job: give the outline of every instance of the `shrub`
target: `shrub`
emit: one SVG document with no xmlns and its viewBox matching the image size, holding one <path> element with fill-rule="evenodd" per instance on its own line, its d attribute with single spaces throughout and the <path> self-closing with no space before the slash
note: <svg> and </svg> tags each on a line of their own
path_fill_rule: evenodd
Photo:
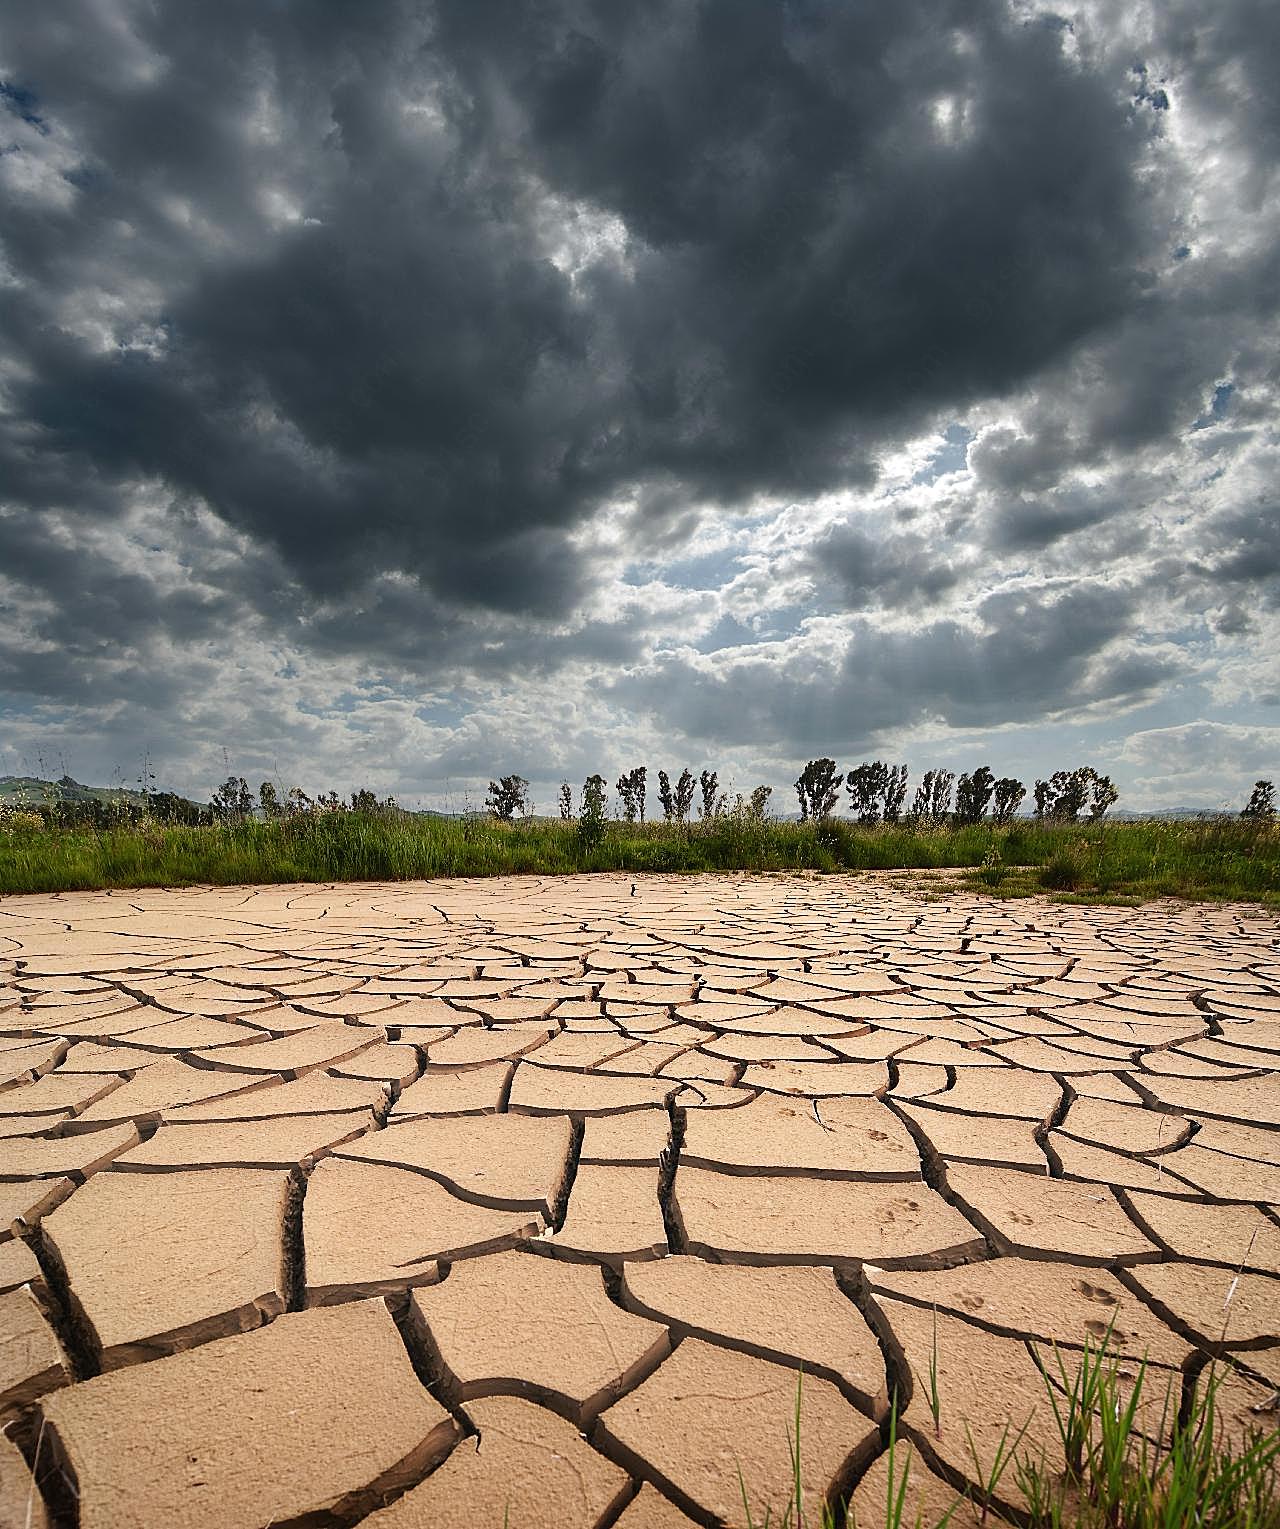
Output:
<svg viewBox="0 0 1280 1529">
<path fill-rule="evenodd" d="M 46 821 L 40 812 L 19 808 L 13 809 L 3 808 L 0 812 L 0 832 L 22 834 L 42 830 Z"/>
<path fill-rule="evenodd" d="M 1071 846 L 1057 851 L 1040 869 L 1038 879 L 1041 886 L 1048 890 L 1061 891 L 1078 891 L 1085 879 L 1082 846 Z"/>
</svg>

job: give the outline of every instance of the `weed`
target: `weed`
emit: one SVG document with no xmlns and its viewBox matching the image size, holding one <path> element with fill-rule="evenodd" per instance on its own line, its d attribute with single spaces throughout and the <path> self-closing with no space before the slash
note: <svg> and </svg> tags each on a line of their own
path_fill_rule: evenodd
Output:
<svg viewBox="0 0 1280 1529">
<path fill-rule="evenodd" d="M 984 886 L 993 889 L 1000 887 L 1007 877 L 1009 868 L 1002 863 L 998 847 L 993 844 L 984 856 L 977 875 Z"/>
<path fill-rule="evenodd" d="M 939 1390 L 939 1374 L 937 1332 L 937 1309 L 935 1304 L 932 1313 L 932 1333 L 929 1372 L 929 1405 L 934 1424 L 935 1438 L 941 1440 L 941 1402 Z"/>
<path fill-rule="evenodd" d="M 1118 1361 L 1106 1352 L 1105 1340 L 1095 1349 L 1087 1345 L 1076 1374 L 1071 1377 L 1055 1347 L 1058 1384 L 1044 1371 L 1064 1453 L 1064 1470 L 1054 1473 L 1043 1459 L 1019 1462 L 1018 1483 L 1030 1506 L 1032 1525 L 1086 1529 L 1275 1529 L 1280 1523 L 1280 1480 L 1277 1476 L 1280 1432 L 1257 1430 L 1237 1448 L 1224 1438 L 1216 1405 L 1222 1377 L 1210 1370 L 1206 1384 L 1196 1391 L 1189 1417 L 1179 1422 L 1175 1378 L 1169 1376 L 1156 1426 L 1139 1428 L 1138 1419 L 1149 1370 L 1143 1359 L 1126 1395 Z"/>
<path fill-rule="evenodd" d="M 1078 891 L 1085 881 L 1085 870 L 1082 857 L 1077 846 L 1067 846 L 1058 852 L 1041 868 L 1038 879 L 1041 886 L 1049 891 Z"/>
<path fill-rule="evenodd" d="M 983 1469 L 968 1421 L 964 1423 L 966 1444 L 973 1467 L 974 1477 L 979 1486 L 978 1505 L 978 1523 L 984 1525 L 995 1500 L 997 1488 L 1010 1466 L 1014 1464 L 1018 1448 L 1032 1421 L 1030 1415 L 1010 1441 L 1011 1423 L 1004 1425 L 989 1468 Z"/>
</svg>

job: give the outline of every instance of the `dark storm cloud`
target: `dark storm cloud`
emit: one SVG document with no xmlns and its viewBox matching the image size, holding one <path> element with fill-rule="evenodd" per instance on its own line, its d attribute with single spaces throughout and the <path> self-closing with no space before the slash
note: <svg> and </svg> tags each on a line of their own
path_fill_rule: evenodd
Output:
<svg viewBox="0 0 1280 1529">
<path fill-rule="evenodd" d="M 1204 613 L 1228 637 L 1264 612 L 1278 573 L 1264 440 L 1274 421 L 1280 241 L 1264 236 L 1280 146 L 1276 7 L 1259 0 L 1161 6 L 1146 39 L 1119 4 L 1070 21 L 1003 0 L 639 0 L 487 0 L 224 0 L 218 5 L 71 1 L 7 9 L 0 21 L 0 334 L 0 689 L 86 708 L 200 697 L 215 737 L 220 709 L 275 737 L 251 667 L 291 680 L 294 658 L 317 665 L 297 737 L 332 693 L 359 681 L 462 694 L 564 679 L 581 720 L 598 694 L 692 737 L 824 749 L 905 724 L 1018 724 L 1148 695 L 1182 671 L 1159 607 Z M 969 446 L 949 489 L 917 476 L 918 501 L 872 500 L 894 453 L 950 425 Z M 1201 501 L 1169 470 L 1195 420 L 1199 453 L 1222 479 Z M 827 623 L 769 651 L 757 634 L 797 630 L 796 573 L 809 579 Z M 439 759 L 484 773 L 486 741 L 466 730 Z M 1190 121 L 1214 158 L 1212 177 L 1185 147 Z M 1231 187 L 1227 217 L 1201 193 L 1219 175 Z M 715 518 L 741 511 L 730 554 Z M 1183 495 L 1165 524 L 1164 487 Z"/>
<path fill-rule="evenodd" d="M 1027 500 L 1002 500 L 986 525 L 986 545 L 1005 553 L 1020 553 L 1040 551 L 1069 535 L 1104 522 L 1117 513 L 1119 506 L 1108 498 L 1075 493 L 1043 499 Z"/>
<path fill-rule="evenodd" d="M 1071 64 L 1051 23 L 1017 24 L 992 0 L 893 6 L 656 3 L 638 7 L 440 4 L 166 6 L 129 12 L 134 38 L 95 26 L 87 7 L 75 47 L 56 7 L 7 17 L 6 52 L 21 99 L 68 129 L 80 154 L 73 210 L 14 208 L 5 247 L 21 286 L 5 294 L 11 347 L 31 371 L 13 391 L 40 444 L 11 458 L 12 482 L 37 505 L 57 500 L 59 477 L 102 497 L 142 475 L 204 499 L 231 524 L 275 548 L 302 584 L 326 596 L 379 569 L 405 569 L 450 603 L 539 614 L 572 608 L 587 576 L 564 534 L 613 494 L 653 483 L 728 502 L 763 490 L 812 491 L 865 478 L 868 441 L 919 409 L 1013 386 L 1132 303 L 1150 232 L 1135 164 L 1144 139 L 1108 80 Z M 156 283 L 162 344 L 132 353 L 92 350 L 49 327 L 59 300 L 130 278 Z M 573 283 L 538 243 L 548 192 L 621 218 L 631 239 L 626 261 L 602 256 Z M 265 227 L 256 198 L 278 182 L 309 221 Z M 424 138 L 407 128 L 404 105 L 428 97 L 443 126 Z M 956 102 L 955 142 L 938 137 L 929 110 L 943 96 Z M 280 120 L 272 142 L 248 129 L 263 110 Z M 164 210 L 176 200 L 191 210 L 186 225 Z"/>
<path fill-rule="evenodd" d="M 1206 576 L 1211 583 L 1229 586 L 1256 585 L 1272 604 L 1280 603 L 1280 506 L 1270 500 L 1247 510 L 1233 512 L 1216 518 L 1211 527 L 1213 550 L 1209 564 L 1197 566 L 1197 573 Z"/>
<path fill-rule="evenodd" d="M 961 571 L 944 557 L 937 554 L 923 536 L 907 531 L 879 537 L 854 525 L 845 524 L 834 528 L 815 542 L 804 563 L 818 583 L 833 586 L 844 609 L 861 610 L 877 605 L 895 609 L 936 599 L 959 583 Z"/>
</svg>

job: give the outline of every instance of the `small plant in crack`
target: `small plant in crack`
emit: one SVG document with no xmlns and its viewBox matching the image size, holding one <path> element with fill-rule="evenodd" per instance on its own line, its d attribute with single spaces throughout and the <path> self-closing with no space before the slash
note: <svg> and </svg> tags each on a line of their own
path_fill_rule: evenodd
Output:
<svg viewBox="0 0 1280 1529">
<path fill-rule="evenodd" d="M 888 1421 L 886 1498 L 884 1524 L 887 1529 L 923 1529 L 923 1511 L 918 1507 L 914 1520 L 905 1519 L 912 1460 L 909 1445 L 902 1460 L 900 1473 L 897 1465 L 900 1446 L 898 1430 L 898 1396 L 895 1388 Z M 960 1503 L 959 1499 L 933 1524 L 932 1529 L 947 1529 Z M 856 1512 L 851 1507 L 848 1522 L 852 1529 L 859 1529 Z"/>
<path fill-rule="evenodd" d="M 928 1377 L 929 1404 L 934 1426 L 935 1439 L 941 1440 L 941 1401 L 939 1385 L 940 1371 L 938 1353 L 937 1308 L 935 1303 L 932 1312 L 932 1327 L 931 1346 Z"/>
<path fill-rule="evenodd" d="M 1056 1375 L 1036 1356 L 1058 1427 L 1061 1452 L 1023 1445 L 1035 1415 L 1034 1408 L 1020 1428 L 1006 1421 L 992 1452 L 981 1450 L 967 1421 L 963 1424 L 968 1466 L 952 1462 L 948 1477 L 960 1472 L 969 1482 L 931 1529 L 946 1529 L 949 1524 L 1019 1523 L 1027 1529 L 1280 1529 L 1280 1430 L 1257 1425 L 1235 1443 L 1223 1430 L 1218 1395 L 1224 1377 L 1212 1364 L 1197 1381 L 1184 1417 L 1179 1404 L 1181 1372 L 1168 1373 L 1163 1407 L 1141 1415 L 1149 1365 L 1144 1357 L 1133 1372 L 1108 1346 L 1108 1337 L 1088 1342 L 1073 1371 L 1054 1345 Z M 865 1529 L 921 1529 L 927 1522 L 921 1500 L 909 1514 L 911 1469 L 918 1461 L 923 1441 L 899 1430 L 899 1396 L 894 1389 L 887 1424 L 885 1461 L 888 1469 L 883 1505 L 866 1522 Z M 793 1425 L 787 1428 L 792 1480 L 784 1512 L 753 1515 L 741 1467 L 737 1470 L 747 1529 L 803 1529 L 799 1387 Z M 853 1501 L 846 1520 L 825 1504 L 815 1529 L 864 1529 Z M 1017 1488 L 997 1496 L 1006 1478 Z"/>
<path fill-rule="evenodd" d="M 803 1381 L 803 1366 L 798 1374 L 792 1423 L 787 1430 L 788 1445 L 791 1470 L 791 1487 L 788 1500 L 781 1514 L 775 1517 L 772 1505 L 766 1505 L 763 1517 L 758 1519 L 754 1516 L 740 1462 L 737 1465 L 738 1484 L 743 1506 L 746 1529 L 805 1529 L 801 1441 L 801 1424 Z M 823 1503 L 819 1529 L 836 1529 L 836 1519 L 829 1504 Z"/>
<path fill-rule="evenodd" d="M 980 1526 L 985 1524 L 995 1499 L 995 1495 L 1000 1482 L 1015 1460 L 1018 1449 L 1030 1426 L 1032 1413 L 1010 1440 L 1011 1423 L 1004 1424 L 989 1467 L 984 1470 L 968 1421 L 964 1425 L 967 1449 L 973 1468 L 973 1479 L 978 1484 L 977 1505 L 977 1520 Z"/>
</svg>

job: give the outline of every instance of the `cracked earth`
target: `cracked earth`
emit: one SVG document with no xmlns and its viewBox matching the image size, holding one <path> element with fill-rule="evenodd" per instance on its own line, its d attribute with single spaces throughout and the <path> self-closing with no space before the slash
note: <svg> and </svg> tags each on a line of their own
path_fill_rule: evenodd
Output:
<svg viewBox="0 0 1280 1529">
<path fill-rule="evenodd" d="M 862 1526 L 884 1523 L 888 1401 L 896 1393 L 913 1466 L 907 1517 L 945 1513 L 1012 1424 L 1026 1453 L 1058 1446 L 1042 1370 L 1106 1341 L 1130 1371 L 1147 1358 L 1145 1430 L 1160 1433 L 1163 1398 L 1188 1399 L 1215 1360 L 1228 1433 L 1274 1428 L 1280 1371 L 1280 958 L 1276 920 L 1241 906 L 1090 908 L 919 896 L 891 878 L 604 877 L 80 894 L 0 900 L 0 1524 L 105 1526 L 536 1526 L 639 1529 L 743 1522 L 741 1477 L 757 1519 L 791 1491 L 790 1433 L 799 1407 L 806 1516 L 850 1498 Z M 997 1512 L 1023 1506 L 1011 1472 L 1001 1482 Z M 935 1351 L 940 1410 L 934 1423 L 928 1378 Z"/>
</svg>

